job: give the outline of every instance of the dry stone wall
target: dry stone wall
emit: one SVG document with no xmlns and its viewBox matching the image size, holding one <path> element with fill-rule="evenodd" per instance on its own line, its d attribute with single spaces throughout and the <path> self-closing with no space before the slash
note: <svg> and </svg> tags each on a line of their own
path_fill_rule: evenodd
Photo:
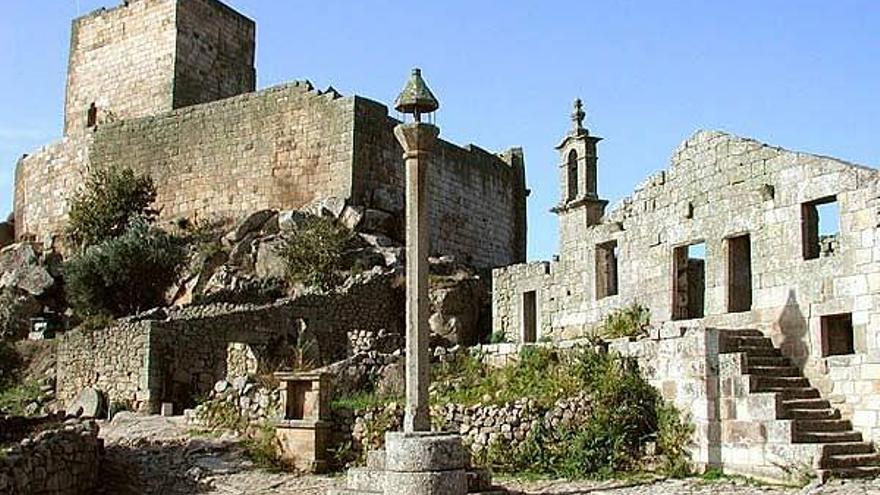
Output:
<svg viewBox="0 0 880 495">
<path fill-rule="evenodd" d="M 682 316 L 673 312 L 673 301 L 679 299 L 673 275 L 676 248 L 705 241 L 704 324 L 724 328 L 759 328 L 804 370 L 805 376 L 871 439 L 880 436 L 880 404 L 873 397 L 880 384 L 880 343 L 875 336 L 880 335 L 880 239 L 877 235 L 878 215 L 878 171 L 827 157 L 795 152 L 718 132 L 700 131 L 686 141 L 673 154 L 671 167 L 648 178 L 631 197 L 625 199 L 592 227 L 576 220 L 575 214 L 560 217 L 561 247 L 559 259 L 544 265 L 514 266 L 494 271 L 494 328 L 515 342 L 523 339 L 524 293 L 535 290 L 538 337 L 571 338 L 588 334 L 610 310 L 635 301 L 648 307 L 654 323 L 670 321 Z M 809 205 L 835 198 L 839 213 L 828 221 L 840 225 L 832 252 L 817 253 L 818 257 L 805 259 Z M 596 245 L 617 242 L 619 294 L 597 299 Z M 851 315 L 852 348 L 842 356 L 828 356 L 828 339 L 822 323 L 834 315 Z M 737 260 L 733 238 L 748 235 L 750 287 L 737 286 Z M 732 303 L 748 294 L 751 304 L 742 309 Z"/>
<path fill-rule="evenodd" d="M 275 367 L 292 366 L 296 359 L 310 360 L 315 365 L 327 364 L 347 357 L 353 351 L 347 335 L 401 331 L 402 299 L 389 280 L 393 275 L 378 277 L 342 292 L 329 295 L 310 294 L 265 305 L 216 304 L 155 311 L 120 321 L 110 328 L 92 331 L 80 329 L 65 333 L 58 350 L 58 396 L 62 404 L 68 405 L 83 388 L 94 387 L 107 395 L 108 403 L 121 402 L 138 411 L 157 412 L 162 402 L 173 402 L 178 409 L 193 406 L 195 397 L 208 397 L 216 382 L 231 376 L 274 371 Z"/>
<path fill-rule="evenodd" d="M 45 429 L 8 447 L 0 446 L 0 493 L 11 495 L 41 494 L 50 495 L 91 495 L 97 485 L 101 452 L 97 425 L 92 421 L 81 421 L 72 419 L 62 423 L 47 425 Z M 0 422 L 0 426 L 10 419 L 4 417 Z"/>
</svg>

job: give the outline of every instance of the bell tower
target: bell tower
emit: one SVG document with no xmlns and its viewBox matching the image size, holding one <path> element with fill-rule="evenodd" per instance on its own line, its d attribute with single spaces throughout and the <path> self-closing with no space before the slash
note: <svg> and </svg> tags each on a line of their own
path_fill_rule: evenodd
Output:
<svg viewBox="0 0 880 495">
<path fill-rule="evenodd" d="M 560 154 L 560 175 L 561 193 L 560 202 L 551 211 L 560 216 L 562 246 L 578 238 L 583 228 L 597 225 L 601 220 L 608 202 L 598 197 L 597 190 L 597 144 L 602 138 L 594 136 L 583 126 L 586 115 L 581 100 L 576 98 L 571 116 L 572 126 L 570 131 L 556 147 Z"/>
</svg>

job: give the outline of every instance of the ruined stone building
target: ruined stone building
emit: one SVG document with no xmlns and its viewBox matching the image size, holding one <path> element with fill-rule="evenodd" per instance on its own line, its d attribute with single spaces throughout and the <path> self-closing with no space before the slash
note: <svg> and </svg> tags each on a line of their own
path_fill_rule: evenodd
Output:
<svg viewBox="0 0 880 495">
<path fill-rule="evenodd" d="M 559 143 L 561 196 L 553 211 L 559 216 L 561 250 L 554 261 L 519 264 L 494 270 L 493 316 L 495 329 L 517 342 L 570 339 L 590 334 L 612 310 L 635 302 L 648 308 L 655 328 L 651 340 L 621 344 L 620 351 L 638 356 L 666 395 L 694 414 L 702 443 L 702 463 L 740 466 L 748 474 L 779 476 L 777 464 L 791 466 L 791 459 L 810 460 L 805 450 L 790 451 L 791 444 L 807 449 L 809 428 L 826 428 L 834 441 L 880 440 L 880 238 L 877 234 L 880 204 L 880 175 L 877 170 L 832 158 L 790 151 L 721 132 L 699 131 L 676 148 L 669 168 L 646 179 L 633 194 L 609 210 L 597 192 L 596 175 L 599 139 L 582 125 L 584 114 L 577 101 L 570 133 Z M 749 354 L 741 361 L 724 365 L 737 351 Z M 755 412 L 756 397 L 763 397 L 766 409 Z M 783 430 L 788 436 L 774 439 L 772 432 Z M 829 422 L 803 423 L 804 418 Z"/>
<path fill-rule="evenodd" d="M 365 208 L 367 221 L 400 225 L 403 208 L 403 154 L 391 131 L 396 122 L 383 104 L 358 96 L 342 97 L 333 88 L 318 92 L 307 82 L 295 82 L 255 92 L 255 23 L 217 0 L 128 0 L 116 8 L 99 10 L 73 21 L 66 92 L 64 138 L 22 158 L 16 168 L 14 209 L 17 239 L 46 240 L 63 229 L 69 197 L 81 183 L 87 169 L 119 164 L 152 176 L 158 187 L 157 205 L 164 219 L 238 217 L 262 208 L 296 209 L 318 198 L 338 197 Z M 477 266 L 491 267 L 524 261 L 526 231 L 524 161 L 518 147 L 496 155 L 471 145 L 463 148 L 441 140 L 428 178 L 431 190 L 432 252 L 459 256 Z"/>
</svg>

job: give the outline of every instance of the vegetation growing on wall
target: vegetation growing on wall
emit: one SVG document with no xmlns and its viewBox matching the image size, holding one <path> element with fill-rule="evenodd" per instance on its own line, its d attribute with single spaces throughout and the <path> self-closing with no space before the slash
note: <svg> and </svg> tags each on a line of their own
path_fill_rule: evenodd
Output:
<svg viewBox="0 0 880 495">
<path fill-rule="evenodd" d="M 136 218 L 153 219 L 157 213 L 149 208 L 156 198 L 156 189 L 151 177 L 144 175 L 138 175 L 130 168 L 112 166 L 103 169 L 93 170 L 86 179 L 84 186 L 70 200 L 70 208 L 67 232 L 72 241 L 79 246 L 93 245 L 122 235 L 127 229 L 132 220 Z"/>
<path fill-rule="evenodd" d="M 641 469 L 646 444 L 654 441 L 661 456 L 660 471 L 669 476 L 684 476 L 689 470 L 688 450 L 692 428 L 671 405 L 665 404 L 656 390 L 640 375 L 635 362 L 590 346 L 562 353 L 549 347 L 523 347 L 517 363 L 499 368 L 484 365 L 479 355 L 463 353 L 452 360 L 433 366 L 432 401 L 435 405 L 451 403 L 469 406 L 503 405 L 523 399 L 533 401 L 539 411 L 548 411 L 561 400 L 584 394 L 588 397 L 589 410 L 572 422 L 554 424 L 548 420 L 538 420 L 525 439 L 514 447 L 502 437 L 475 454 L 476 462 L 500 472 L 576 478 L 603 477 L 614 473 Z M 370 408 L 382 403 L 382 397 L 371 393 L 333 402 L 336 408 Z M 383 428 L 394 422 L 374 408 L 366 433 L 367 442 L 382 438 Z"/>
<path fill-rule="evenodd" d="M 302 284 L 327 290 L 336 285 L 340 279 L 338 271 L 344 269 L 344 256 L 353 238 L 352 232 L 331 219 L 320 217 L 309 217 L 302 222 L 291 236 L 286 237 L 279 251 L 285 263 L 288 281 L 294 284 Z"/>
<path fill-rule="evenodd" d="M 140 310 L 164 305 L 164 293 L 177 279 L 178 273 L 186 258 L 186 251 L 180 239 L 148 225 L 144 220 L 135 220 L 122 235 L 89 247 L 69 260 L 65 267 L 66 290 L 69 304 L 81 318 L 104 313 L 119 316 L 135 313 Z"/>
<path fill-rule="evenodd" d="M 646 307 L 638 303 L 634 303 L 627 306 L 615 309 L 607 315 L 602 324 L 598 329 L 597 335 L 603 338 L 608 339 L 627 337 L 640 337 L 646 335 L 650 324 L 650 310 Z"/>
</svg>

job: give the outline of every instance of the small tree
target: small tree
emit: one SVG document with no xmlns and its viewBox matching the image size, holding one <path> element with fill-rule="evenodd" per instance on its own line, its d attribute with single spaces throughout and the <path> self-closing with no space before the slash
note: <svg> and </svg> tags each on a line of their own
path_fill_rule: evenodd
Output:
<svg viewBox="0 0 880 495">
<path fill-rule="evenodd" d="M 285 261 L 288 280 L 294 283 L 301 283 L 311 286 L 316 286 L 326 290 L 330 288 L 338 282 L 336 271 L 342 269 L 345 251 L 351 242 L 353 235 L 351 231 L 329 219 L 321 217 L 311 217 L 302 222 L 291 236 L 286 238 L 280 248 L 279 253 Z"/>
<path fill-rule="evenodd" d="M 137 175 L 132 169 L 114 166 L 109 167 L 92 171 L 86 180 L 84 187 L 71 198 L 67 232 L 73 242 L 81 246 L 90 246 L 123 234 L 132 220 L 137 217 L 151 220 L 157 213 L 149 207 L 156 199 L 156 189 L 151 177 L 144 175 Z"/>
<path fill-rule="evenodd" d="M 135 313 L 140 310 L 163 305 L 165 292 L 177 279 L 180 270 L 186 259 L 186 248 L 181 240 L 159 229 L 151 228 L 146 221 L 138 219 L 131 222 L 129 228 L 121 235 L 89 247 L 69 260 L 65 267 L 66 288 L 69 304 L 81 318 L 104 313 L 119 316 Z"/>
</svg>

